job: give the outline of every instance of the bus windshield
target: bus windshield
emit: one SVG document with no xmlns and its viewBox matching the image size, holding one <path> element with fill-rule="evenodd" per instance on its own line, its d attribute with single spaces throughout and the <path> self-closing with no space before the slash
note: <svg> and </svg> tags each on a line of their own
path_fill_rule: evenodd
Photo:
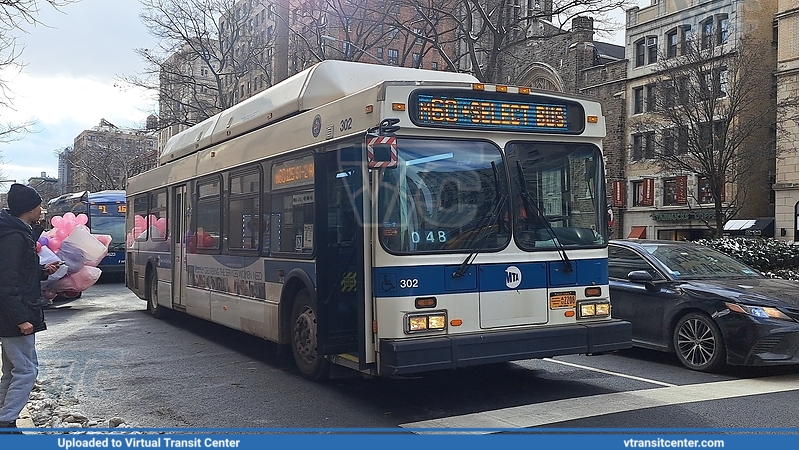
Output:
<svg viewBox="0 0 799 450">
<path fill-rule="evenodd" d="M 125 245 L 125 215 L 124 211 L 120 212 L 117 204 L 91 204 L 89 209 L 90 213 L 90 226 L 92 234 L 110 235 L 112 240 L 109 246 L 109 251 L 124 251 Z"/>
<path fill-rule="evenodd" d="M 507 153 L 512 167 L 510 171 L 514 190 L 513 206 L 515 217 L 514 235 L 519 247 L 525 250 L 550 249 L 559 245 L 565 247 L 585 247 L 606 245 L 606 221 L 601 150 L 592 145 L 526 142 L 508 144 Z"/>
<path fill-rule="evenodd" d="M 502 221 L 506 211 L 498 211 L 498 205 L 508 205 L 503 201 L 507 196 L 506 176 L 500 149 L 490 142 L 463 140 L 428 140 L 399 138 L 398 143 L 398 166 L 382 170 L 378 204 L 380 241 L 388 251 L 398 253 L 487 250 L 496 250 L 504 247 L 509 241 L 509 231 Z"/>
</svg>

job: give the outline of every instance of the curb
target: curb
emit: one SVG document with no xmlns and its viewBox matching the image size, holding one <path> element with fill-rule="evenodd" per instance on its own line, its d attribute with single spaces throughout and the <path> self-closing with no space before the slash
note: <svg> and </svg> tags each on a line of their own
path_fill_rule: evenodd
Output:
<svg viewBox="0 0 799 450">
<path fill-rule="evenodd" d="M 28 409 L 27 404 L 21 412 L 19 417 L 16 422 L 17 428 L 36 428 L 30 413 Z"/>
</svg>

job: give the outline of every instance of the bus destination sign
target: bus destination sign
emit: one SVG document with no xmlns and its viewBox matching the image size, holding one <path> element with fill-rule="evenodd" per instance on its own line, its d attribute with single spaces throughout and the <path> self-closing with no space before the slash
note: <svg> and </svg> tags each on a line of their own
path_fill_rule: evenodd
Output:
<svg viewBox="0 0 799 450">
<path fill-rule="evenodd" d="M 578 133 L 584 129 L 584 113 L 578 104 L 556 103 L 544 98 L 518 95 L 511 95 L 499 97 L 484 95 L 463 91 L 447 91 L 438 93 L 416 92 L 411 97 L 411 112 L 414 123 L 421 126 L 533 132 Z"/>
</svg>

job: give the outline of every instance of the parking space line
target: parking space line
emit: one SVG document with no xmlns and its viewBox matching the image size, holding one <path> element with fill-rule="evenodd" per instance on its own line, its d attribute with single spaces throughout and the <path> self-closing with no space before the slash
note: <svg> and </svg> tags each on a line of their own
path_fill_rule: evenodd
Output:
<svg viewBox="0 0 799 450">
<path fill-rule="evenodd" d="M 674 384 L 668 383 L 650 379 L 625 374 L 591 367 L 558 360 L 550 358 L 543 358 L 543 360 L 550 362 L 568 366 L 577 368 L 601 373 L 648 383 L 668 387 L 677 386 Z"/>
<path fill-rule="evenodd" d="M 527 428 L 574 420 L 642 409 L 733 398 L 799 390 L 799 375 L 788 375 L 762 378 L 732 380 L 716 382 L 673 386 L 565 399 L 450 417 L 400 424 L 402 428 L 469 429 L 494 429 Z"/>
</svg>

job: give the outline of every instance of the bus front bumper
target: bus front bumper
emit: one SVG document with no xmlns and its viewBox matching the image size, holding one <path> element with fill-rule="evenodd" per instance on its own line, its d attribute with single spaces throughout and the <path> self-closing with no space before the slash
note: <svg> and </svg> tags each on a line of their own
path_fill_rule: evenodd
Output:
<svg viewBox="0 0 799 450">
<path fill-rule="evenodd" d="M 414 339 L 380 340 L 380 358 L 379 371 L 381 375 L 398 375 L 487 364 L 571 354 L 596 354 L 631 348 L 631 323 L 613 318 L 608 321 L 532 329 L 462 335 L 451 335 Z"/>
</svg>

